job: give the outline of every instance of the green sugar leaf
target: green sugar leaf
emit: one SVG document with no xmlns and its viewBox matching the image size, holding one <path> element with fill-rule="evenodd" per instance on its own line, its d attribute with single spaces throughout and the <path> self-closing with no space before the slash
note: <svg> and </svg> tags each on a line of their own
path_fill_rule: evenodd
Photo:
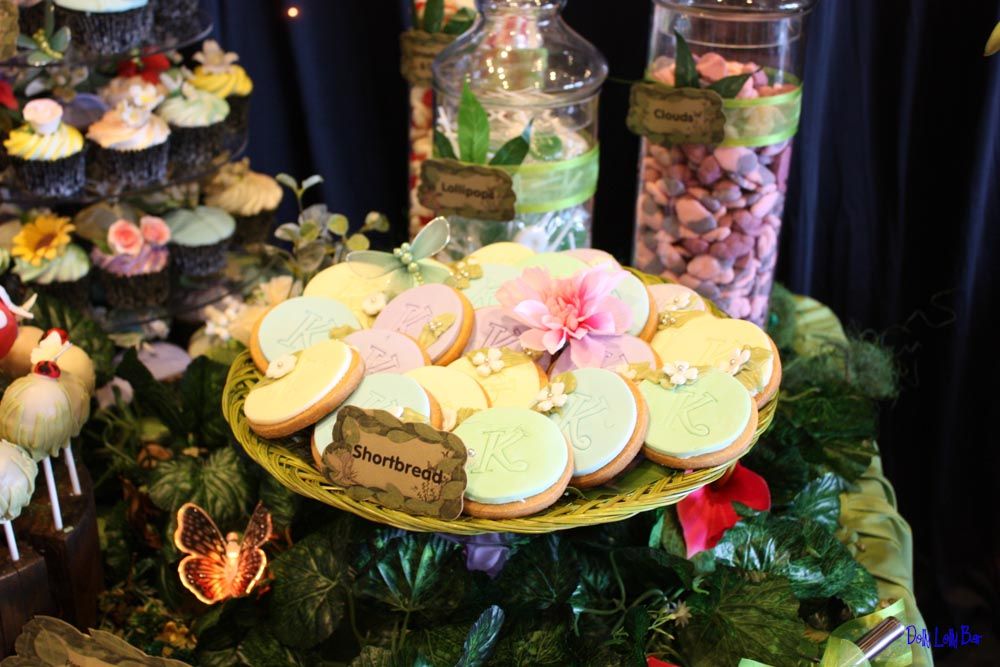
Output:
<svg viewBox="0 0 1000 667">
<path fill-rule="evenodd" d="M 435 128 L 433 135 L 433 143 L 434 157 L 457 160 L 458 159 L 451 142 L 443 133 Z"/>
<path fill-rule="evenodd" d="M 522 134 L 506 142 L 496 153 L 490 162 L 490 165 L 499 166 L 519 166 L 528 154 L 530 147 L 531 122 L 525 128 Z"/>
<path fill-rule="evenodd" d="M 691 88 L 699 88 L 699 76 L 696 68 L 696 64 L 686 41 L 675 29 L 674 34 L 676 42 L 675 61 L 675 87 L 680 88 L 686 87 Z"/>
<path fill-rule="evenodd" d="M 428 0 L 425 6 L 423 20 L 423 29 L 429 33 L 436 33 L 441 31 L 444 15 L 444 0 Z"/>
<path fill-rule="evenodd" d="M 750 73 L 724 77 L 709 85 L 708 89 L 712 90 L 718 93 L 722 98 L 727 99 L 735 98 L 746 82 L 751 77 Z"/>
<path fill-rule="evenodd" d="M 489 147 L 490 133 L 487 113 L 466 82 L 463 87 L 458 114 L 458 138 L 460 159 L 464 162 L 476 164 L 485 164 Z"/>
</svg>

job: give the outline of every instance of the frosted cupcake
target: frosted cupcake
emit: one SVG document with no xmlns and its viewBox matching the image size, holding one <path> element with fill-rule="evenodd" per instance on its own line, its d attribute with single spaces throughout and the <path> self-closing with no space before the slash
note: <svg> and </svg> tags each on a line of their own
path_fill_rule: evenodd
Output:
<svg viewBox="0 0 1000 667">
<path fill-rule="evenodd" d="M 89 304 L 89 277 L 91 265 L 85 251 L 71 241 L 71 233 L 75 228 L 68 218 L 55 215 L 45 210 L 24 225 L 13 239 L 11 253 L 14 260 L 13 272 L 29 290 L 50 295 L 70 304 Z"/>
<path fill-rule="evenodd" d="M 234 242 L 237 246 L 252 243 L 266 242 L 283 196 L 282 189 L 275 179 L 267 175 L 251 171 L 248 157 L 239 161 L 227 164 L 204 186 L 205 202 L 208 206 L 217 207 L 234 216 L 236 223 Z"/>
<path fill-rule="evenodd" d="M 170 240 L 170 229 L 161 219 L 147 216 L 142 218 L 139 225 L 126 220 L 118 220 L 109 228 L 105 247 L 95 246 L 91 253 L 91 258 L 98 271 L 107 302 L 114 308 L 137 309 L 162 304 L 168 298 L 170 286 L 169 271 L 169 252 L 166 245 Z"/>
<path fill-rule="evenodd" d="M 68 25 L 71 31 L 73 47 L 91 54 L 111 55 L 125 52 L 144 43 L 150 36 L 153 18 L 153 12 L 148 0 L 54 0 L 57 22 L 61 25 Z"/>
<path fill-rule="evenodd" d="M 229 114 L 229 106 L 226 101 L 185 83 L 166 100 L 157 110 L 158 115 L 169 124 L 171 130 L 170 157 L 175 170 L 204 169 L 223 150 L 225 121 Z"/>
<path fill-rule="evenodd" d="M 125 188 L 140 187 L 161 182 L 166 178 L 169 150 L 168 139 L 171 132 L 166 122 L 151 111 L 163 98 L 155 86 L 143 83 L 131 86 L 127 97 L 88 129 L 87 137 L 92 143 L 94 160 L 104 179 Z"/>
<path fill-rule="evenodd" d="M 37 99 L 25 105 L 22 113 L 27 123 L 10 131 L 4 146 L 19 186 L 35 195 L 47 197 L 70 197 L 79 192 L 85 184 L 85 161 L 83 149 L 83 137 L 78 130 L 62 121 L 63 109 L 59 103 L 49 99 Z"/>
<path fill-rule="evenodd" d="M 201 64 L 195 68 L 191 81 L 192 86 L 226 100 L 230 107 L 230 114 L 226 122 L 227 133 L 231 136 L 243 136 L 247 131 L 250 97 L 253 90 L 253 83 L 244 68 L 237 64 L 239 57 L 236 53 L 223 51 L 215 40 L 206 40 L 202 46 L 202 50 L 192 57 Z"/>
<path fill-rule="evenodd" d="M 170 229 L 174 262 L 180 274 L 201 277 L 220 273 L 226 266 L 226 252 L 235 231 L 236 224 L 234 218 L 222 209 L 206 206 L 199 206 L 193 209 L 178 209 L 166 215 L 166 222 Z"/>
</svg>

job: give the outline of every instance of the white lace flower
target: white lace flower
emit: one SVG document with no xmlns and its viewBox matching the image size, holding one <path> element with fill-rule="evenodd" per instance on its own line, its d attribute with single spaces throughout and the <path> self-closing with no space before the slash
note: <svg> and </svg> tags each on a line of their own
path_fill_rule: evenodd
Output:
<svg viewBox="0 0 1000 667">
<path fill-rule="evenodd" d="M 387 304 L 386 294 L 382 292 L 375 292 L 365 297 L 362 303 L 362 309 L 365 314 L 371 317 L 375 317 L 384 309 Z"/>
<path fill-rule="evenodd" d="M 295 367 L 298 358 L 293 354 L 288 354 L 271 361 L 268 366 L 266 373 L 266 377 L 273 379 L 279 379 L 290 373 Z"/>
<path fill-rule="evenodd" d="M 698 369 L 683 361 L 679 361 L 672 363 L 665 363 L 663 369 L 672 384 L 676 386 L 680 386 L 695 381 L 698 377 Z"/>
<path fill-rule="evenodd" d="M 477 352 L 473 357 L 472 362 L 476 369 L 478 375 L 482 377 L 488 377 L 492 374 L 501 372 L 505 366 L 502 356 L 502 351 L 498 348 L 491 348 L 483 352 Z"/>
<path fill-rule="evenodd" d="M 745 366 L 749 362 L 751 354 L 749 348 L 736 348 L 728 357 L 719 363 L 719 369 L 731 375 L 737 375 Z"/>
</svg>

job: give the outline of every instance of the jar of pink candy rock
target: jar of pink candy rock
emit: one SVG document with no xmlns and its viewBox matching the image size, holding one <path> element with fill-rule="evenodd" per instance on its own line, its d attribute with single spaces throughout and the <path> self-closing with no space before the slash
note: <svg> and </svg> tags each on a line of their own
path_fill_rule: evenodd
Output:
<svg viewBox="0 0 1000 667">
<path fill-rule="evenodd" d="M 666 97 L 682 93 L 709 106 L 721 103 L 718 129 L 711 141 L 678 125 L 664 125 L 659 132 L 643 132 L 636 213 L 635 266 L 644 271 L 674 279 L 711 299 L 732 316 L 764 325 L 773 280 L 792 146 L 800 111 L 804 23 L 815 0 L 655 0 L 647 83 L 640 84 Z M 682 107 L 673 115 L 671 107 L 654 112 L 664 122 L 685 118 Z"/>
</svg>

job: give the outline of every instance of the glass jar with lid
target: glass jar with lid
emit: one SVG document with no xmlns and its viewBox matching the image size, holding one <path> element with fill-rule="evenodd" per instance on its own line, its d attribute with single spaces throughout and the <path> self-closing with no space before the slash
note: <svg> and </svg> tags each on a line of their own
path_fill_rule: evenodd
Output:
<svg viewBox="0 0 1000 667">
<path fill-rule="evenodd" d="M 566 0 L 476 0 L 480 17 L 475 26 L 438 55 L 432 67 L 435 96 L 435 129 L 455 146 L 459 145 L 459 107 L 466 84 L 485 110 L 490 124 L 487 163 L 506 142 L 521 135 L 528 137 L 529 149 L 520 165 L 497 167 L 509 173 L 516 198 L 513 218 L 499 221 L 449 214 L 452 232 L 448 252 L 454 257 L 461 257 L 486 244 L 498 241 L 514 241 L 542 251 L 590 246 L 592 207 L 598 172 L 597 111 L 600 89 L 607 75 L 607 62 L 600 52 L 565 23 L 561 15 Z"/>
</svg>

